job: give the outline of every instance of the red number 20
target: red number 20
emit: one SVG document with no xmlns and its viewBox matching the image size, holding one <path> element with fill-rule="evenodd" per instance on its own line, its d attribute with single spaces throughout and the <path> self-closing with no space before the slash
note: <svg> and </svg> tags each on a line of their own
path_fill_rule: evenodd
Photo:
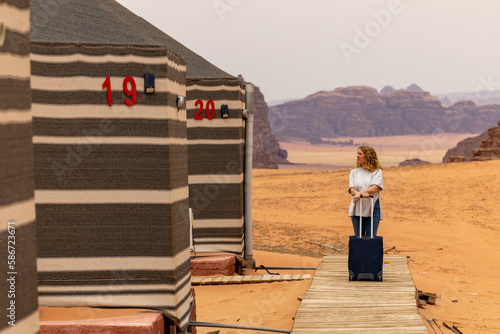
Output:
<svg viewBox="0 0 500 334">
<path fill-rule="evenodd" d="M 215 105 L 213 100 L 209 100 L 207 101 L 206 110 L 205 108 L 206 115 L 209 120 L 213 119 L 215 115 Z M 202 100 L 198 100 L 195 102 L 195 106 L 199 106 L 199 108 L 194 117 L 195 120 L 203 120 L 203 115 L 202 117 L 201 113 L 203 109 L 203 102 Z"/>
<path fill-rule="evenodd" d="M 127 106 L 132 106 L 136 103 L 137 99 L 137 90 L 135 80 L 130 76 L 126 76 L 123 82 L 123 92 L 130 98 L 124 100 Z M 103 89 L 107 88 L 107 94 L 108 106 L 112 106 L 113 102 L 112 101 L 112 94 L 110 76 L 107 76 L 102 86 Z M 131 89 L 128 88 L 128 83 L 130 83 Z"/>
</svg>

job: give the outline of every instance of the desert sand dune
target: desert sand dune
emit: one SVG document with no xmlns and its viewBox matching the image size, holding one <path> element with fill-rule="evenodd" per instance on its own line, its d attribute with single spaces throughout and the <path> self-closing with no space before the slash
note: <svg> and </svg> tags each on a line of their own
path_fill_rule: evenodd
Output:
<svg viewBox="0 0 500 334">
<path fill-rule="evenodd" d="M 500 161 L 496 161 L 430 165 L 384 169 L 384 189 L 382 193 L 382 205 L 385 219 L 381 223 L 378 233 L 384 237 L 384 249 L 394 248 L 388 252 L 409 255 L 409 266 L 418 289 L 439 294 L 436 305 L 428 305 L 419 310 L 422 316 L 455 325 L 465 333 L 500 333 L 500 290 L 498 282 L 500 275 L 500 196 L 498 188 L 500 181 Z M 347 192 L 349 169 L 325 171 L 254 170 L 253 191 L 254 245 L 257 264 L 277 265 L 313 266 L 319 262 L 322 254 L 346 252 L 348 236 L 352 234 L 352 227 L 347 212 L 350 199 Z M 307 289 L 311 281 L 243 285 L 236 287 L 197 287 L 198 320 L 275 328 L 291 329 L 299 298 Z M 248 331 L 222 330 L 220 333 L 249 333 Z M 215 329 L 200 329 L 201 334 Z"/>
</svg>

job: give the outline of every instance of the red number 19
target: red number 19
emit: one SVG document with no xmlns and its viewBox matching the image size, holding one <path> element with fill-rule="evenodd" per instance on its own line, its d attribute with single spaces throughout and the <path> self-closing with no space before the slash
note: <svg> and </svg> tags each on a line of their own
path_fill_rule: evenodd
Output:
<svg viewBox="0 0 500 334">
<path fill-rule="evenodd" d="M 136 103 L 137 97 L 137 90 L 135 80 L 130 76 L 126 76 L 123 82 L 123 92 L 130 98 L 124 100 L 127 106 L 132 106 Z M 102 88 L 107 90 L 107 96 L 108 106 L 112 106 L 113 102 L 112 101 L 112 94 L 110 76 L 107 76 L 105 80 L 102 85 Z M 131 89 L 128 88 L 128 83 L 130 83 Z"/>
</svg>

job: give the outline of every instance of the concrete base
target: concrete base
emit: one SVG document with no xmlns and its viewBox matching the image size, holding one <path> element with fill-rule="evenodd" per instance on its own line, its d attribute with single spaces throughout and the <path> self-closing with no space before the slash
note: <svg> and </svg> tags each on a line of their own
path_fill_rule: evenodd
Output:
<svg viewBox="0 0 500 334">
<path fill-rule="evenodd" d="M 89 334 L 96 333 L 119 334 L 130 334 L 134 333 L 149 334 L 165 334 L 164 323 L 164 319 L 162 315 L 158 313 L 142 313 L 142 310 L 115 309 L 77 308 L 54 308 L 40 307 L 40 334 Z"/>
<path fill-rule="evenodd" d="M 182 332 L 161 314 L 152 310 L 144 309 L 126 309 L 79 307 L 39 307 L 40 329 L 39 334 L 92 334 L 96 333 L 117 334 L 177 334 Z M 194 288 L 191 288 L 193 299 L 193 307 L 191 315 L 191 320 L 196 321 L 196 301 Z M 196 329 L 194 326 L 191 333 L 196 334 Z"/>
<path fill-rule="evenodd" d="M 230 276 L 235 275 L 236 269 L 236 261 L 235 256 L 216 256 L 212 257 L 205 257 L 195 258 L 191 259 L 191 276 L 208 276 L 219 275 Z"/>
</svg>

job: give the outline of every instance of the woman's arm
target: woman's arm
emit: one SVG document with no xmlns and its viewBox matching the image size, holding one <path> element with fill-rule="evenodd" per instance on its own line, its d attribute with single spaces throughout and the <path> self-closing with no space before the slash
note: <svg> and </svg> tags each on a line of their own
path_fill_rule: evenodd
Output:
<svg viewBox="0 0 500 334">
<path fill-rule="evenodd" d="M 350 193 L 353 197 L 354 204 L 355 203 L 358 201 L 359 201 L 360 197 L 367 197 L 370 195 L 374 194 L 379 191 L 380 191 L 381 188 L 380 187 L 376 185 L 372 185 L 372 186 L 366 189 L 362 190 L 358 192 L 355 188 L 351 187 L 349 190 Z"/>
</svg>

